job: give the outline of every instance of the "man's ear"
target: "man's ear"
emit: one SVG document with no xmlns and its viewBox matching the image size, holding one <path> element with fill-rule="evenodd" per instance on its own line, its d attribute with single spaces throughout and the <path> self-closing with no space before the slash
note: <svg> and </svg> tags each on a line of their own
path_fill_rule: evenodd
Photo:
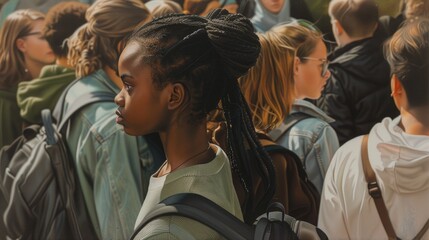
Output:
<svg viewBox="0 0 429 240">
<path fill-rule="evenodd" d="M 391 79 L 391 86 L 392 96 L 398 95 L 399 96 L 403 94 L 403 87 L 400 81 L 396 75 L 397 74 L 393 74 L 392 78 Z"/>
<path fill-rule="evenodd" d="M 20 38 L 18 38 L 15 43 L 17 48 L 19 48 L 17 49 L 24 53 L 26 52 L 26 43 L 24 39 Z"/>
<path fill-rule="evenodd" d="M 168 104 L 168 109 L 171 110 L 177 109 L 182 105 L 185 100 L 186 96 L 186 91 L 185 86 L 181 83 L 172 83 L 170 87 L 169 97 Z"/>
<path fill-rule="evenodd" d="M 334 26 L 336 29 L 338 35 L 341 35 L 344 31 L 343 27 L 342 26 L 338 20 L 334 20 L 333 22 Z"/>
<path fill-rule="evenodd" d="M 394 102 L 397 108 L 397 109 L 401 110 L 405 103 L 406 96 L 402 85 L 398 78 L 394 73 L 391 79 L 391 97 L 393 97 Z"/>
</svg>

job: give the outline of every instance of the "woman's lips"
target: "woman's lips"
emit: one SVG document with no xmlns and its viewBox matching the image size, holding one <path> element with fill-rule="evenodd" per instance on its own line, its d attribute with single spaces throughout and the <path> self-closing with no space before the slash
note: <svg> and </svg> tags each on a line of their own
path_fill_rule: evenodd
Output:
<svg viewBox="0 0 429 240">
<path fill-rule="evenodd" d="M 122 126 L 123 118 L 121 112 L 118 108 L 116 111 L 117 118 L 116 116 L 116 122 L 117 124 L 121 124 Z"/>
</svg>

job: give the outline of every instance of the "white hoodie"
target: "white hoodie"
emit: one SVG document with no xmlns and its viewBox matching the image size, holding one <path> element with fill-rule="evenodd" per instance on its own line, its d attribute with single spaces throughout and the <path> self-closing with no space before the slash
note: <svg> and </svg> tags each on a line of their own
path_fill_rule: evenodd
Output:
<svg viewBox="0 0 429 240">
<path fill-rule="evenodd" d="M 398 125 L 400 117 L 393 120 L 387 118 L 374 126 L 369 135 L 368 147 L 370 163 L 374 170 L 391 220 L 397 236 L 403 239 L 413 239 L 429 218 L 429 136 L 411 135 L 404 132 Z M 374 202 L 368 193 L 366 180 L 363 173 L 361 156 L 360 152 L 361 148 L 362 137 L 357 137 L 343 145 L 334 156 L 326 176 L 322 194 L 318 225 L 327 234 L 330 239 L 388 239 L 377 212 Z M 427 231 L 422 239 L 429 239 L 429 231 Z"/>
</svg>

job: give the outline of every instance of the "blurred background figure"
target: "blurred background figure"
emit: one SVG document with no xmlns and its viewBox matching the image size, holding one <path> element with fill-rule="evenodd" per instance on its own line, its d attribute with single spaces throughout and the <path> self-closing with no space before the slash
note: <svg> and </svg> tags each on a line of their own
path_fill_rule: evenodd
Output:
<svg viewBox="0 0 429 240">
<path fill-rule="evenodd" d="M 406 19 L 417 18 L 429 18 L 429 0 L 402 0 L 401 11 L 399 15 L 395 16 L 388 15 L 380 17 L 380 21 L 383 28 L 389 36 L 393 35 L 397 31 L 401 25 Z"/>
<path fill-rule="evenodd" d="M 2 26 L 7 16 L 13 12 L 20 9 L 31 9 L 39 11 L 43 13 L 47 13 L 49 9 L 59 2 L 78 1 L 78 0 L 0 0 L 0 3 L 3 2 L 3 6 L 1 6 L 0 17 L 0 27 Z M 96 0 L 79 0 L 79 1 L 83 3 L 91 4 Z"/>
<path fill-rule="evenodd" d="M 222 7 L 221 6 L 220 2 L 217 0 L 184 0 L 183 8 L 183 12 L 186 14 L 204 16 L 212 10 L 218 8 Z"/>
<path fill-rule="evenodd" d="M 255 28 L 259 32 L 263 32 L 267 31 L 277 24 L 283 22 L 287 22 L 291 20 L 291 2 L 288 0 L 255 0 L 256 6 L 255 4 L 254 15 L 250 18 Z"/>
<path fill-rule="evenodd" d="M 7 18 L 5 23 L 0 32 L 0 112 L 4 113 L 0 119 L 0 147 L 10 143 L 21 134 L 23 122 L 19 114 L 19 109 L 16 98 L 16 94 L 18 83 L 38 77 L 43 66 L 54 62 L 55 56 L 41 32 L 43 31 L 45 14 L 32 10 L 20 10 L 13 13 Z"/>
<path fill-rule="evenodd" d="M 48 42 L 56 58 L 55 64 L 49 65 L 43 67 L 39 77 L 30 81 L 26 81 L 19 83 L 17 93 L 17 100 L 21 116 L 27 123 L 32 124 L 41 123 L 41 110 L 47 108 L 53 111 L 57 101 L 62 92 L 69 83 L 76 78 L 75 71 L 68 63 L 67 59 L 68 49 L 67 42 L 69 37 L 73 34 L 75 30 L 86 22 L 85 15 L 87 9 L 90 5 L 78 2 L 63 2 L 56 5 L 49 10 L 46 16 L 45 25 L 42 34 Z"/>
<path fill-rule="evenodd" d="M 183 11 L 182 7 L 176 2 L 169 0 L 151 0 L 145 4 L 148 9 L 151 13 L 154 18 L 160 17 L 168 14 L 175 13 L 182 13 Z"/>
</svg>

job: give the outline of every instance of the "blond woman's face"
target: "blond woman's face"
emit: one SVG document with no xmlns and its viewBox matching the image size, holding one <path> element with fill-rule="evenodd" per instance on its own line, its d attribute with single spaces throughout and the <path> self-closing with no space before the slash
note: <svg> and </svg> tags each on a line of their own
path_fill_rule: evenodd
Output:
<svg viewBox="0 0 429 240">
<path fill-rule="evenodd" d="M 314 50 L 308 57 L 300 59 L 296 58 L 295 64 L 297 64 L 296 69 L 294 73 L 295 87 L 295 92 L 298 99 L 308 98 L 311 99 L 315 99 L 319 98 L 324 87 L 327 81 L 331 74 L 328 69 L 323 76 L 323 69 L 327 63 L 327 49 L 321 38 L 317 44 Z"/>
</svg>

